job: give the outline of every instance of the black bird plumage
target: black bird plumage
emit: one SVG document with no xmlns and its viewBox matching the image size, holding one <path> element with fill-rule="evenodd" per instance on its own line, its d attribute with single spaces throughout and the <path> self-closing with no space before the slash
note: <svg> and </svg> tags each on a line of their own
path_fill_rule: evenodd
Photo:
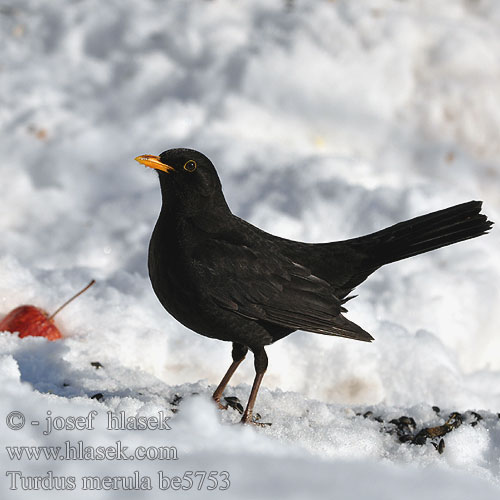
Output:
<svg viewBox="0 0 500 500">
<path fill-rule="evenodd" d="M 369 235 L 343 241 L 314 244 L 292 241 L 269 234 L 232 214 L 225 200 L 219 178 L 211 161 L 201 153 L 190 149 L 170 149 L 159 156 L 145 155 L 135 158 L 141 163 L 158 170 L 162 196 L 162 207 L 150 241 L 148 264 L 153 289 L 165 309 L 187 327 L 204 336 L 233 342 L 233 362 L 213 395 L 219 404 L 224 388 L 249 349 L 254 353 L 256 376 L 242 422 L 250 422 L 258 388 L 268 364 L 264 347 L 299 329 L 315 333 L 338 336 L 369 342 L 374 338 L 343 315 L 350 292 L 377 269 L 383 265 L 484 234 L 490 229 L 493 223 L 480 213 L 482 202 L 472 201 L 408 220 Z"/>
</svg>

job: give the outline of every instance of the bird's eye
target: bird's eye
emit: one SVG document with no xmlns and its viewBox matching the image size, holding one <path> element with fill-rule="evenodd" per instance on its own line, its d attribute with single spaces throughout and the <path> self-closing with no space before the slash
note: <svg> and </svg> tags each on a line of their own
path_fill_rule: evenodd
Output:
<svg viewBox="0 0 500 500">
<path fill-rule="evenodd" d="M 193 172 L 197 167 L 197 165 L 195 161 L 194 160 L 190 160 L 185 163 L 183 168 L 187 171 L 189 172 Z"/>
</svg>

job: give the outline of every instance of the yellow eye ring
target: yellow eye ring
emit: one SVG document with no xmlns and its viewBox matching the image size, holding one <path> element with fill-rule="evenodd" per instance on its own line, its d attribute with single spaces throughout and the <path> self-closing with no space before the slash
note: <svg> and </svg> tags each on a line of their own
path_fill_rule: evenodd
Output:
<svg viewBox="0 0 500 500">
<path fill-rule="evenodd" d="M 189 172 L 194 172 L 192 171 L 196 170 L 197 166 L 196 162 L 193 160 L 188 160 L 184 165 L 184 169 Z"/>
</svg>

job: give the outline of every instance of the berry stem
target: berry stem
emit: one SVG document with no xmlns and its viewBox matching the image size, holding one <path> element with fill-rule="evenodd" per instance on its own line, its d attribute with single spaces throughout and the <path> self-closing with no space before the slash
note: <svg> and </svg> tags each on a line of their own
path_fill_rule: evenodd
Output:
<svg viewBox="0 0 500 500">
<path fill-rule="evenodd" d="M 48 317 L 48 320 L 52 320 L 57 314 L 71 302 L 75 299 L 82 294 L 92 286 L 95 284 L 95 280 L 93 278 L 90 283 L 60 306 L 57 310 Z"/>
</svg>

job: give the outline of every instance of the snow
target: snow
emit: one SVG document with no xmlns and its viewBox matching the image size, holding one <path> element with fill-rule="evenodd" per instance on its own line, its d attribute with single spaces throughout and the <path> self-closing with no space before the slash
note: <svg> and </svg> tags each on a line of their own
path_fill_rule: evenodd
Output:
<svg viewBox="0 0 500 500">
<path fill-rule="evenodd" d="M 359 297 L 349 303 L 349 316 L 377 339 L 371 344 L 297 332 L 267 349 L 270 363 L 255 407 L 266 427 L 240 427 L 237 410 L 218 411 L 209 398 L 230 362 L 230 345 L 198 336 L 180 325 L 164 311 L 151 290 L 146 268 L 147 244 L 161 203 L 157 175 L 132 161 L 136 155 L 189 146 L 207 154 L 218 168 L 232 212 L 277 235 L 307 241 L 329 241 L 361 235 L 426 212 L 473 199 L 484 199 L 484 211 L 494 222 L 500 220 L 500 60 L 500 6 L 493 0 L 454 0 L 407 2 L 392 0 L 205 1 L 4 0 L 0 6 L 1 53 L 0 66 L 0 317 L 25 302 L 51 311 L 94 277 L 98 283 L 56 317 L 65 338 L 57 343 L 0 332 L 0 359 L 2 498 L 58 498 L 67 491 L 9 489 L 11 478 L 5 471 L 21 471 L 24 476 L 75 476 L 76 490 L 87 498 L 159 498 L 169 493 L 159 489 L 157 473 L 182 476 L 186 471 L 228 471 L 232 486 L 225 492 L 192 489 L 176 493 L 185 497 L 274 498 L 498 498 L 500 486 L 500 287 L 499 235 L 496 227 L 486 236 L 385 267 L 358 288 Z M 68 440 L 92 446 L 172 446 L 178 450 L 178 461 L 10 460 L 5 446 L 61 446 Z M 464 423 L 444 436 L 445 449 L 440 455 L 429 440 L 423 445 L 400 443 L 390 421 L 404 415 L 415 419 L 417 430 L 443 425 L 454 410 L 465 414 Z M 135 471 L 152 478 L 152 491 L 80 490 L 82 476 L 129 476 Z M 107 411 L 136 416 L 170 415 L 171 431 L 112 431 L 105 428 Z M 95 429 L 41 431 L 49 410 L 52 416 L 85 416 L 96 410 Z M 246 402 L 253 377 L 253 361 L 245 360 L 225 393 Z M 22 430 L 9 430 L 4 419 L 13 410 L 23 412 L 27 423 Z M 484 417 L 475 426 L 471 410 Z"/>
</svg>

